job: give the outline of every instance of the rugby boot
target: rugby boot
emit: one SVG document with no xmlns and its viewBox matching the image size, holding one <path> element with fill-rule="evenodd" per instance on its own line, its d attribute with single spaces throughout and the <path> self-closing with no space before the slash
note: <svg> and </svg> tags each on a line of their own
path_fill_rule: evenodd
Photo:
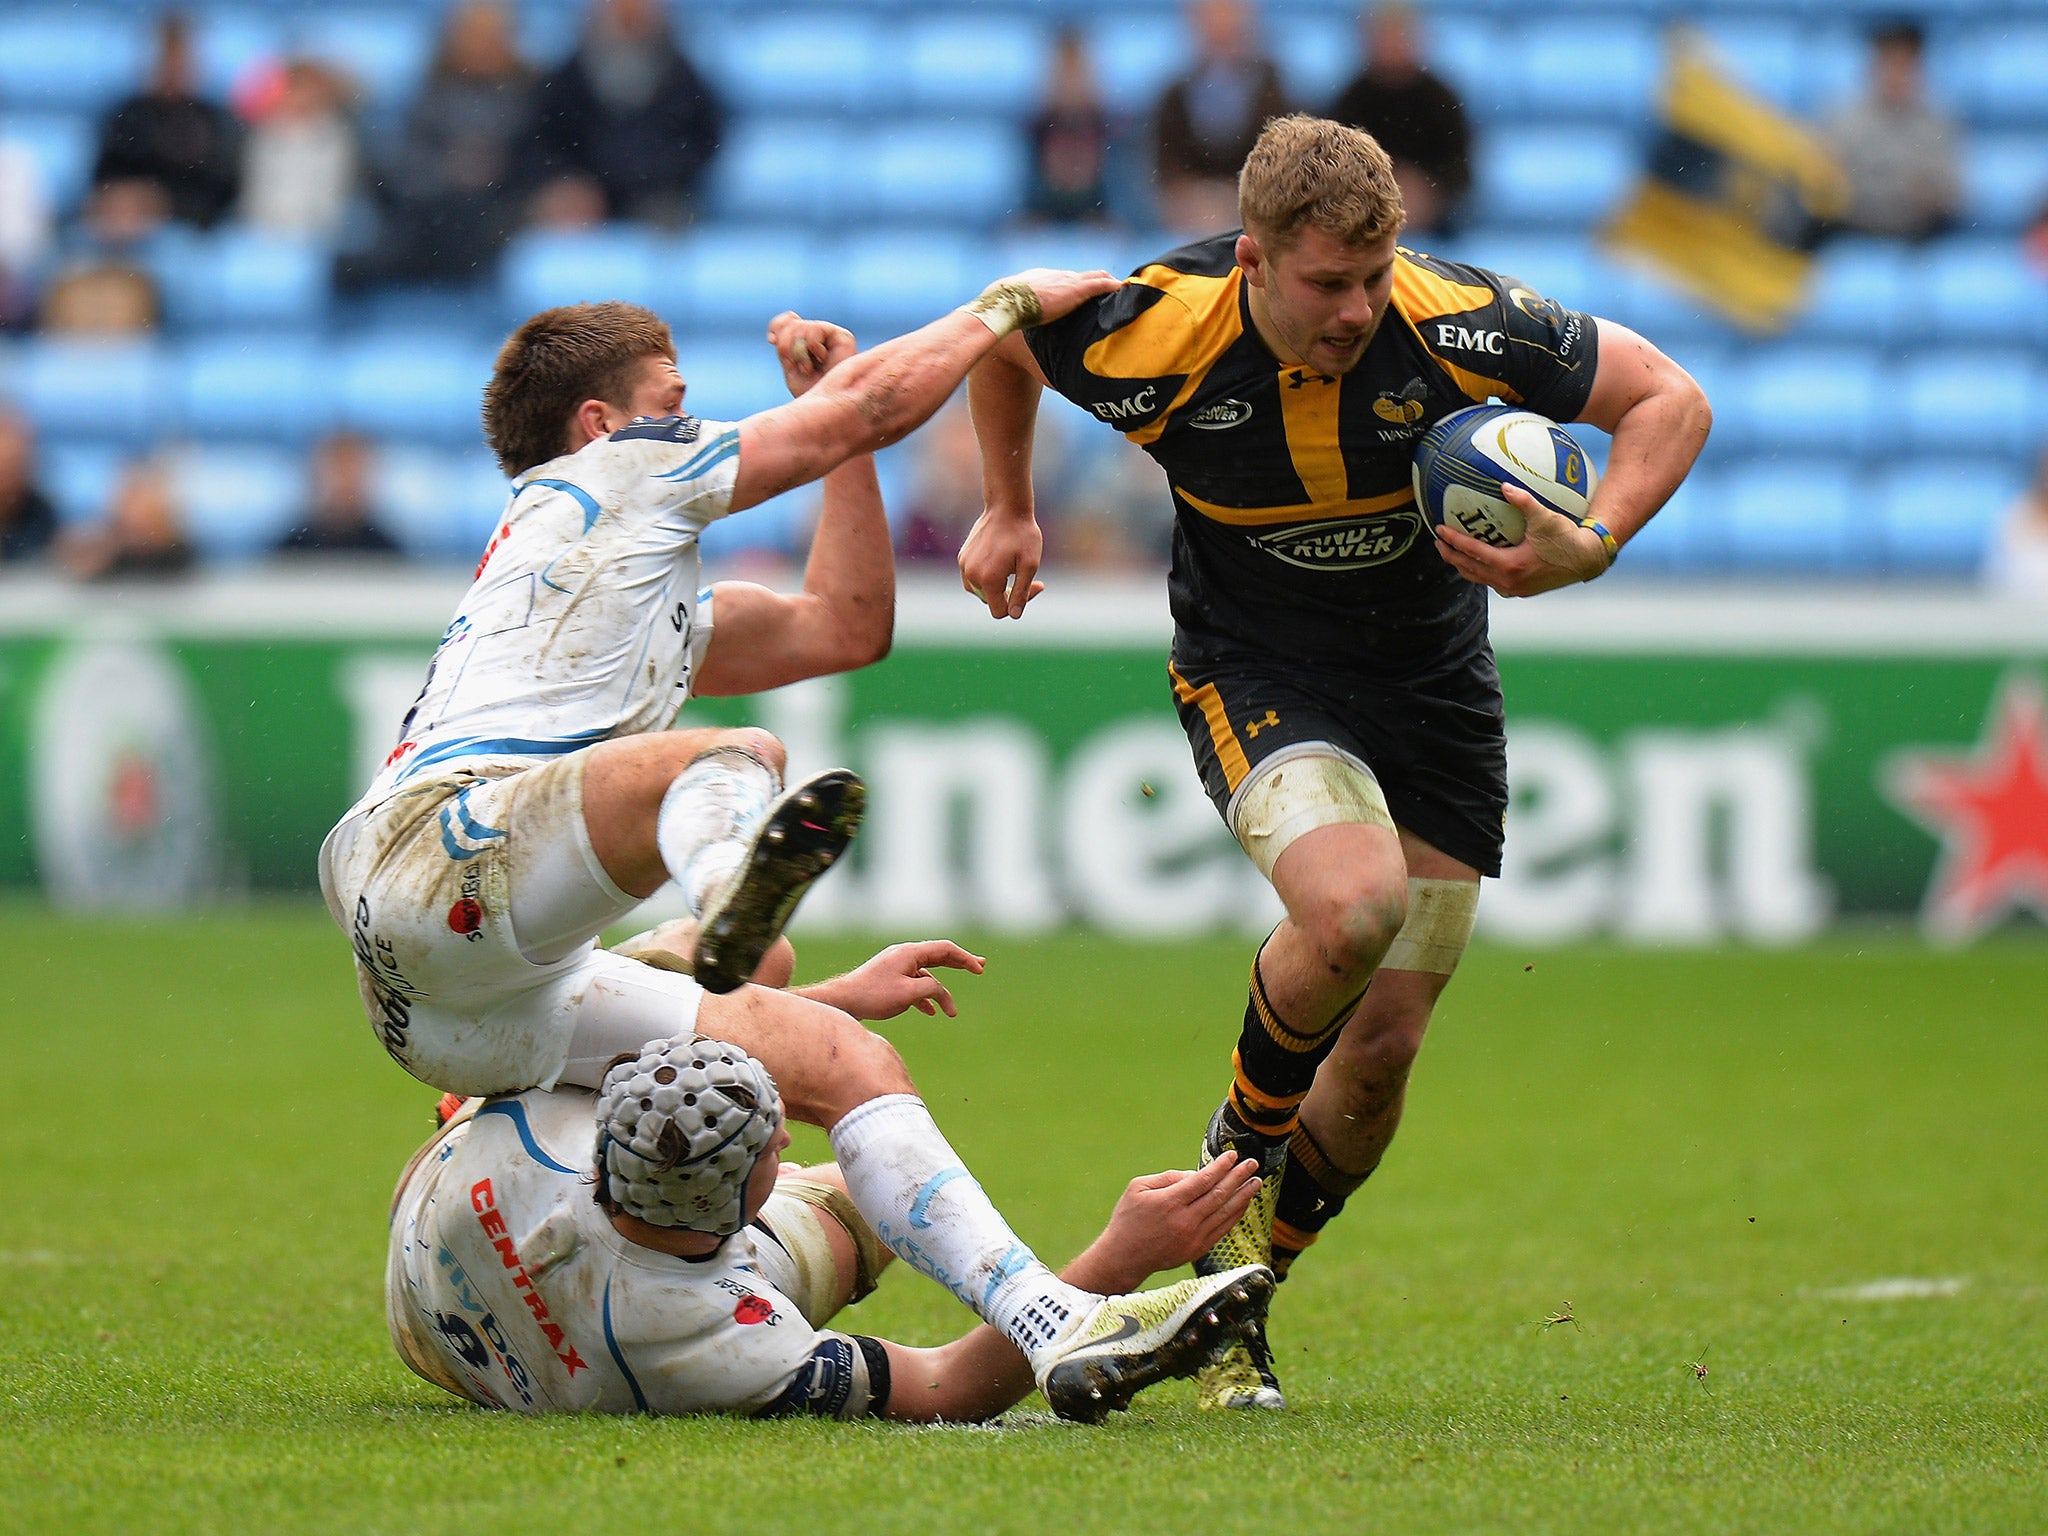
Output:
<svg viewBox="0 0 2048 1536">
<path fill-rule="evenodd" d="M 1198 1275 L 1246 1264 L 1271 1265 L 1274 1213 L 1287 1162 L 1286 1142 L 1272 1142 L 1241 1127 L 1225 1102 L 1214 1114 L 1204 1137 L 1201 1160 L 1204 1166 L 1228 1148 L 1260 1163 L 1261 1187 L 1243 1216 L 1194 1266 Z M 1262 1322 L 1197 1374 L 1198 1406 L 1207 1409 L 1253 1409 L 1284 1412 L 1288 1404 L 1271 1367 L 1271 1357 Z"/>
<path fill-rule="evenodd" d="M 435 1112 L 435 1124 L 437 1130 L 446 1127 L 449 1123 L 462 1109 L 467 1100 L 465 1096 L 450 1092 L 442 1095 L 436 1105 Z"/>
<path fill-rule="evenodd" d="M 1148 1291 L 1104 1298 L 1064 1339 L 1043 1351 L 1036 1363 L 1038 1385 L 1059 1418 L 1095 1424 L 1114 1411 L 1126 1410 L 1135 1393 L 1160 1381 L 1193 1375 L 1261 1321 L 1273 1290 L 1272 1272 L 1262 1266 L 1246 1266 Z"/>
<path fill-rule="evenodd" d="M 789 788 L 768 808 L 732 878 L 703 911 L 693 961 L 694 978 L 711 994 L 729 993 L 748 980 L 782 931 L 806 890 L 841 856 L 857 830 L 864 812 L 865 790 L 862 781 L 849 770 L 835 768 Z"/>
</svg>

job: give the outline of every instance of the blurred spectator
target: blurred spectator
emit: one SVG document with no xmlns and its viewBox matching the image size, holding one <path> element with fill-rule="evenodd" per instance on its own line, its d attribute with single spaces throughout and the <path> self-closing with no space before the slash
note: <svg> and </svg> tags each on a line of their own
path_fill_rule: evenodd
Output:
<svg viewBox="0 0 2048 1536">
<path fill-rule="evenodd" d="M 1187 13 L 1199 50 L 1193 71 L 1167 88 L 1156 107 L 1154 126 L 1155 167 L 1162 219 L 1171 229 L 1186 233 L 1214 233 L 1237 224 L 1237 175 L 1264 122 L 1289 110 L 1276 65 L 1255 51 L 1250 11 L 1243 0 L 1194 0 Z"/>
<path fill-rule="evenodd" d="M 1144 451 L 1120 436 L 1090 434 L 1090 451 L 1065 475 L 1054 517 L 1048 519 L 1047 560 L 1067 567 L 1104 571 L 1165 571 L 1169 560 L 1173 523 L 1172 501 L 1163 471 Z"/>
<path fill-rule="evenodd" d="M 1333 103 L 1329 116 L 1372 134 L 1391 157 L 1407 213 L 1408 230 L 1438 235 L 1452 231 L 1471 184 L 1470 133 L 1463 104 L 1454 90 L 1422 63 L 1416 16 L 1405 0 L 1393 0 L 1362 14 L 1367 63 Z"/>
<path fill-rule="evenodd" d="M 1982 574 L 1986 585 L 1999 592 L 2039 602 L 2048 602 L 2048 449 L 2043 450 L 2032 482 L 2011 505 L 1987 547 Z"/>
<path fill-rule="evenodd" d="M 310 464 L 311 498 L 302 520 L 278 542 L 280 554 L 338 553 L 396 554 L 400 548 L 379 523 L 373 498 L 374 448 L 365 438 L 351 433 L 334 433 L 315 447 Z"/>
<path fill-rule="evenodd" d="M 896 526 L 895 540 L 899 559 L 907 563 L 953 563 L 966 535 L 983 510 L 980 453 L 963 396 L 957 396 L 908 441 L 914 458 L 904 510 Z"/>
<path fill-rule="evenodd" d="M 1936 235 L 1952 225 L 1962 202 L 1955 126 L 1926 102 L 1923 67 L 1924 37 L 1918 24 L 1898 20 L 1880 25 L 1872 34 L 1872 75 L 1869 95 L 1838 110 L 1826 128 L 1851 185 L 1851 205 L 1842 227 L 1861 233 L 1915 239 Z"/>
<path fill-rule="evenodd" d="M 236 201 L 240 168 L 240 129 L 231 112 L 196 95 L 195 72 L 188 26 L 182 14 L 165 13 L 158 22 L 159 57 L 148 89 L 120 103 L 103 124 L 92 179 L 96 186 L 133 180 L 158 188 L 169 217 L 202 227 L 216 224 Z"/>
<path fill-rule="evenodd" d="M 1052 74 L 1045 104 L 1030 127 L 1032 158 L 1026 213 L 1032 218 L 1059 223 L 1106 221 L 1109 217 L 1108 168 L 1113 125 L 1101 99 L 1081 33 L 1069 27 L 1056 38 Z"/>
<path fill-rule="evenodd" d="M 38 285 L 54 233 L 54 216 L 40 165 L 30 147 L 0 132 L 0 330 L 22 329 L 33 317 Z"/>
<path fill-rule="evenodd" d="M 2022 234 L 2022 249 L 2027 259 L 2038 274 L 2048 278 L 2048 203 L 2044 203 L 2033 215 Z"/>
<path fill-rule="evenodd" d="M 45 553 L 57 530 L 57 516 L 52 503 L 36 483 L 33 433 L 26 419 L 11 408 L 0 406 L 0 563 L 33 558 Z"/>
<path fill-rule="evenodd" d="M 510 13 L 495 0 L 469 0 L 450 11 L 421 92 L 407 113 L 400 145 L 379 182 L 385 198 L 379 237 L 368 251 L 342 259 L 336 281 L 349 288 L 391 282 L 472 280 L 492 265 L 517 221 L 515 201 L 520 157 L 529 152 L 534 76 L 516 50 Z"/>
<path fill-rule="evenodd" d="M 162 463 L 145 458 L 130 464 L 121 475 L 104 519 L 95 527 L 65 534 L 59 541 L 58 554 L 69 573 L 85 581 L 131 576 L 176 576 L 192 566 L 195 552 L 185 538 Z"/>
<path fill-rule="evenodd" d="M 159 185 L 138 178 L 105 182 L 92 189 L 79 223 L 68 235 L 62 261 L 42 294 L 38 321 L 44 331 L 88 335 L 130 335 L 155 330 L 162 312 L 158 286 L 148 270 L 148 252 L 165 216 L 168 200 Z"/>
<path fill-rule="evenodd" d="M 719 148 L 724 114 L 705 81 L 674 44 L 668 14 L 657 0 L 592 0 L 577 51 L 540 84 L 534 143 L 547 178 L 534 209 L 537 221 L 554 224 L 586 221 L 601 197 L 603 216 L 678 226 L 692 217 L 696 195 Z"/>
<path fill-rule="evenodd" d="M 274 85 L 254 107 L 244 150 L 241 216 L 250 225 L 275 234 L 329 240 L 339 234 L 358 184 L 360 151 L 347 82 L 330 67 L 311 59 L 291 59 L 277 72 Z"/>
</svg>

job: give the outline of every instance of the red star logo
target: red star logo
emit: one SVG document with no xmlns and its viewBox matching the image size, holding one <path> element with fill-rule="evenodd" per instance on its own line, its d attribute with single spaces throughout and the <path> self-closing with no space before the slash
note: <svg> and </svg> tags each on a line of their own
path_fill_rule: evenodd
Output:
<svg viewBox="0 0 2048 1536">
<path fill-rule="evenodd" d="M 2048 704 L 2037 682 L 2011 677 L 2004 683 L 1974 752 L 1904 751 L 1888 762 L 1883 786 L 1896 805 L 1942 840 L 1943 850 L 1923 901 L 1922 922 L 1929 935 L 1950 942 L 1966 942 L 2024 907 L 2048 921 Z"/>
</svg>

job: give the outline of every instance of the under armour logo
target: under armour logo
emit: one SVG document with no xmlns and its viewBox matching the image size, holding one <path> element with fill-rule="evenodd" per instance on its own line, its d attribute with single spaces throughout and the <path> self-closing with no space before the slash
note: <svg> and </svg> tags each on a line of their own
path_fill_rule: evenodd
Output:
<svg viewBox="0 0 2048 1536">
<path fill-rule="evenodd" d="M 1261 730 L 1279 725 L 1280 721 L 1276 713 L 1269 709 L 1262 720 L 1247 721 L 1245 728 L 1245 733 L 1248 739 L 1255 739 Z"/>
<path fill-rule="evenodd" d="M 1311 382 L 1327 386 L 1337 382 L 1335 378 L 1304 369 L 1294 369 L 1287 374 L 1288 388 L 1298 390 Z"/>
</svg>

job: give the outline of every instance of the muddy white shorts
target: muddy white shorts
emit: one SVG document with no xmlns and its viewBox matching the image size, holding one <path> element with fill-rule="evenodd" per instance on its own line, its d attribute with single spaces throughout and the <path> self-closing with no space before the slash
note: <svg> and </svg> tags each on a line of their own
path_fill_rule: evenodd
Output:
<svg viewBox="0 0 2048 1536">
<path fill-rule="evenodd" d="M 350 934 L 363 1003 L 382 1045 L 409 1073 L 438 1088 L 467 1095 L 508 1093 L 568 1081 L 594 1087 L 610 1057 L 653 1039 L 692 1032 L 702 991 L 693 980 L 596 949 L 596 936 L 639 904 L 610 880 L 591 848 L 581 808 L 585 754 L 579 752 L 541 765 L 487 776 L 465 771 L 419 782 L 337 826 L 322 849 L 322 876 L 332 913 Z"/>
</svg>

